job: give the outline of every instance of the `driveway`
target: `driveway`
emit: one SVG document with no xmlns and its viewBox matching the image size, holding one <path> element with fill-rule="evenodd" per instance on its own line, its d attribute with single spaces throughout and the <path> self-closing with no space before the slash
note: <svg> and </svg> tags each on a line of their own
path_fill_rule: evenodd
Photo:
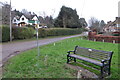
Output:
<svg viewBox="0 0 120 80">
<path fill-rule="evenodd" d="M 36 47 L 37 46 L 36 42 L 37 44 L 36 40 L 32 41 L 20 42 L 14 42 L 3 44 L 2 45 L 2 60 L 1 58 L 2 62 L 1 60 L 0 62 L 1 67 L 3 65 L 1 64 L 3 61 L 3 63 L 7 61 L 10 57 L 15 56 L 15 55 L 27 50 L 31 49 Z M 63 40 L 69 38 L 81 36 L 86 35 L 88 34 L 83 33 L 82 34 L 70 36 L 64 37 L 59 37 L 55 38 L 45 39 L 39 40 L 39 46 L 44 45 L 55 42 L 61 40 Z M 1 43 L 0 45 L 1 47 Z"/>
</svg>

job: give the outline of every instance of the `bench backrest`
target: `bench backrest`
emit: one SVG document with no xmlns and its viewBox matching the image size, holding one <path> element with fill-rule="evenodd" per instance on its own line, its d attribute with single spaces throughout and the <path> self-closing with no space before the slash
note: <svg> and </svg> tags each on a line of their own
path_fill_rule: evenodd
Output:
<svg viewBox="0 0 120 80">
<path fill-rule="evenodd" d="M 76 46 L 74 51 L 75 53 L 76 54 L 87 57 L 92 58 L 98 60 L 104 60 L 108 59 L 111 60 L 112 54 L 113 52 L 104 51 L 92 49 L 90 48 L 85 48 L 77 46 Z"/>
</svg>

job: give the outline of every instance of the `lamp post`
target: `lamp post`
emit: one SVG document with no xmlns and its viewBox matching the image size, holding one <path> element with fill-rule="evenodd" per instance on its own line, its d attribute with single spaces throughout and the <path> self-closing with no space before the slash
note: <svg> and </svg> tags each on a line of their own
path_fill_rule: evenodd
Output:
<svg viewBox="0 0 120 80">
<path fill-rule="evenodd" d="M 11 0 L 10 1 L 10 43 L 12 40 L 12 31 L 11 20 Z"/>
</svg>

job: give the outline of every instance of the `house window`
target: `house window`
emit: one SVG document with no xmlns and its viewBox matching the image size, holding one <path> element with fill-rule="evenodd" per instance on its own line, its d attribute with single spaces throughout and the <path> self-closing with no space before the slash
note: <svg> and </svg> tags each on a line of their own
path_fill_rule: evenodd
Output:
<svg viewBox="0 0 120 80">
<path fill-rule="evenodd" d="M 24 18 L 21 19 L 24 20 Z"/>
<path fill-rule="evenodd" d="M 16 20 L 13 21 L 16 22 Z"/>
</svg>

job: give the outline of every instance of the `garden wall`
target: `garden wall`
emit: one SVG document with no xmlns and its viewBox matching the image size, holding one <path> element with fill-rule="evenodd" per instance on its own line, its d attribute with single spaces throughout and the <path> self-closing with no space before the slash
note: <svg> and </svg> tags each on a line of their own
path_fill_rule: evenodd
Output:
<svg viewBox="0 0 120 80">
<path fill-rule="evenodd" d="M 106 42 L 116 43 L 120 43 L 120 36 L 111 36 L 99 34 L 98 33 L 98 36 L 96 32 L 89 32 L 88 36 L 89 40 L 97 41 Z"/>
</svg>

